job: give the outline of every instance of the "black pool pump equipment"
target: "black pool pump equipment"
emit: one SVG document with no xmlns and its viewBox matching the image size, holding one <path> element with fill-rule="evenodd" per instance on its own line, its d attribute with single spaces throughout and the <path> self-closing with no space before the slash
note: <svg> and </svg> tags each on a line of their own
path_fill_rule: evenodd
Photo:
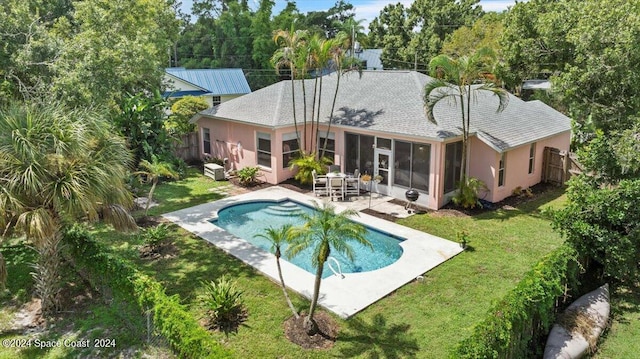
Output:
<svg viewBox="0 0 640 359">
<path fill-rule="evenodd" d="M 410 214 L 411 212 L 411 207 L 415 201 L 419 198 L 419 192 L 413 189 L 410 189 L 405 192 L 405 196 L 407 200 L 407 204 L 406 204 L 405 208 Z"/>
</svg>

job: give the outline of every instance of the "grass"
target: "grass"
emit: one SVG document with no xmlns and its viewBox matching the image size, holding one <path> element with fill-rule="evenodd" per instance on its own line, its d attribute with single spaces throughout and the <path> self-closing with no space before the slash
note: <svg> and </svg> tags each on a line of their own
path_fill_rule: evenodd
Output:
<svg viewBox="0 0 640 359">
<path fill-rule="evenodd" d="M 49 319 L 45 331 L 25 334 L 12 328 L 11 323 L 21 307 L 30 301 L 33 288 L 31 263 L 35 261 L 35 252 L 25 243 L 17 238 L 1 249 L 6 258 L 9 277 L 7 288 L 0 296 L 0 339 L 3 345 L 0 346 L 0 359 L 35 358 L 113 357 L 123 353 L 140 356 L 144 354 L 159 357 L 169 358 L 173 355 L 160 339 L 153 338 L 150 344 L 146 343 L 146 324 L 144 318 L 135 305 L 106 299 L 97 295 L 84 285 L 82 280 L 72 268 L 65 266 L 63 270 L 63 282 L 67 284 L 63 292 L 65 298 L 74 298 L 75 304 L 67 303 L 65 311 Z M 95 340 L 108 339 L 107 344 L 116 346 L 97 348 Z M 53 347 L 45 347 L 46 343 L 58 345 Z"/>
<path fill-rule="evenodd" d="M 347 321 L 336 318 L 341 329 L 338 341 L 333 349 L 318 351 L 304 351 L 284 338 L 282 327 L 284 321 L 291 315 L 277 285 L 238 260 L 223 253 L 215 247 L 174 225 L 170 227 L 170 236 L 178 252 L 176 256 L 152 261 L 140 259 L 137 250 L 140 240 L 134 236 L 118 234 L 103 226 L 95 226 L 95 232 L 115 250 L 138 265 L 142 270 L 160 280 L 167 288 L 168 294 L 178 294 L 198 319 L 205 313 L 196 300 L 202 282 L 214 279 L 223 274 L 231 274 L 243 291 L 249 314 L 247 322 L 237 333 L 226 335 L 215 333 L 215 337 L 239 357 L 319 358 L 342 357 L 405 357 L 444 358 L 455 344 L 470 333 L 472 328 L 486 313 L 492 303 L 500 298 L 543 256 L 561 244 L 562 240 L 551 228 L 541 209 L 545 207 L 558 207 L 564 202 L 561 189 L 546 193 L 514 210 L 499 210 L 471 217 L 446 217 L 431 213 L 413 216 L 399 222 L 404 225 L 452 240 L 463 230 L 469 234 L 469 250 L 448 261 L 426 274 L 424 282 L 411 282 Z M 224 197 L 218 193 L 225 182 L 215 182 L 198 174 L 193 174 L 185 181 L 166 183 L 158 187 L 156 198 L 161 204 L 149 214 L 160 214 Z M 308 301 L 294 294 L 293 301 L 298 310 L 306 310 Z"/>
<path fill-rule="evenodd" d="M 640 284 L 636 283 L 635 285 L 625 285 L 612 288 L 611 299 L 611 313 L 612 319 L 611 324 L 600 341 L 598 350 L 593 357 L 595 359 L 636 358 L 640 352 L 640 341 L 637 340 L 640 336 Z"/>
</svg>

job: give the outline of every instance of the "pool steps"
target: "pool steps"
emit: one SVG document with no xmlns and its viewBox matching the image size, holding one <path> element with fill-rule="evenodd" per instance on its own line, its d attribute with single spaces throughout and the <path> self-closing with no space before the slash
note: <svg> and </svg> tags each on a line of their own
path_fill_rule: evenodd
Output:
<svg viewBox="0 0 640 359">
<path fill-rule="evenodd" d="M 270 214 L 280 216 L 291 216 L 303 214 L 303 210 L 296 203 L 290 202 L 285 202 L 283 203 L 269 206 L 264 210 Z"/>
</svg>

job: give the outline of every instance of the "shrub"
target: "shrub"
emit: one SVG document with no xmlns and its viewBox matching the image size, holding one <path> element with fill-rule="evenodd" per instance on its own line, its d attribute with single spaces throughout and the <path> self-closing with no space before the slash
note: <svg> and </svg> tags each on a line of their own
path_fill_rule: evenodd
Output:
<svg viewBox="0 0 640 359">
<path fill-rule="evenodd" d="M 140 237 L 144 244 L 148 245 L 148 246 L 153 248 L 158 246 L 169 234 L 169 230 L 167 225 L 163 223 L 156 226 L 152 227 L 145 228 L 140 231 Z"/>
<path fill-rule="evenodd" d="M 546 336 L 554 322 L 560 296 L 566 296 L 567 292 L 576 293 L 578 284 L 577 279 L 581 269 L 577 257 L 576 251 L 569 246 L 564 245 L 545 257 L 532 268 L 515 287 L 501 300 L 490 309 L 483 321 L 474 328 L 471 336 L 460 342 L 449 357 L 454 358 L 524 358 L 541 357 L 541 350 L 538 346 Z"/>
<path fill-rule="evenodd" d="M 239 179 L 241 185 L 247 186 L 252 184 L 256 182 L 257 176 L 259 172 L 260 168 L 258 167 L 245 167 L 238 171 L 237 170 L 237 175 Z"/>
<path fill-rule="evenodd" d="M 479 194 L 482 192 L 488 192 L 489 190 L 484 182 L 476 178 L 471 177 L 467 177 L 460 183 L 458 191 L 452 200 L 457 206 L 460 206 L 466 209 L 470 209 L 474 208 L 478 206 L 482 208 L 482 205 L 479 200 Z"/>
<path fill-rule="evenodd" d="M 153 314 L 153 321 L 156 329 L 167 341 L 180 358 L 231 358 L 230 353 L 219 345 L 205 329 L 201 327 L 184 306 L 177 295 L 171 296 L 167 295 L 163 286 L 156 280 L 139 271 L 128 261 L 110 252 L 106 246 L 94 240 L 92 235 L 83 227 L 76 225 L 66 232 L 65 239 L 69 244 L 68 248 L 76 264 L 88 273 L 92 284 L 97 288 L 105 286 L 109 287 L 115 295 L 125 300 L 131 300 L 139 305 L 140 309 L 145 311 L 150 310 Z"/>
<path fill-rule="evenodd" d="M 210 328 L 217 328 L 226 331 L 230 329 L 235 328 L 244 320 L 246 312 L 243 299 L 242 298 L 243 292 L 237 288 L 235 282 L 231 281 L 227 276 L 223 275 L 217 282 L 212 281 L 203 283 L 203 292 L 200 297 L 202 303 L 205 307 L 207 311 L 207 318 Z"/>
<path fill-rule="evenodd" d="M 303 184 L 311 184 L 313 181 L 313 177 L 312 173 L 314 169 L 318 174 L 322 174 L 326 173 L 326 167 L 332 163 L 332 161 L 326 157 L 318 159 L 315 153 L 308 154 L 301 154 L 296 158 L 292 159 L 289 163 L 290 169 L 297 169 L 297 172 L 293 178 Z"/>
<path fill-rule="evenodd" d="M 466 249 L 470 240 L 468 232 L 463 230 L 464 231 L 459 231 L 456 235 L 458 241 L 460 245 L 463 249 Z"/>
</svg>

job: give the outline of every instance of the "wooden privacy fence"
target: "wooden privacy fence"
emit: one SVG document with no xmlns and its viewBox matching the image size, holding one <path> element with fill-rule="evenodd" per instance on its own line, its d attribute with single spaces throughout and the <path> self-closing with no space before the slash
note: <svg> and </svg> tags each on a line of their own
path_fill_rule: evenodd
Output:
<svg viewBox="0 0 640 359">
<path fill-rule="evenodd" d="M 187 160 L 197 159 L 200 158 L 199 149 L 199 137 L 197 132 L 193 132 L 187 134 L 181 135 L 173 151 L 174 155 L 186 161 Z"/>
<path fill-rule="evenodd" d="M 542 181 L 552 183 L 559 185 L 564 185 L 566 181 L 570 179 L 572 175 L 583 173 L 583 167 L 577 160 L 575 154 L 567 151 L 561 151 L 557 148 L 545 147 L 543 157 L 543 166 Z"/>
</svg>

